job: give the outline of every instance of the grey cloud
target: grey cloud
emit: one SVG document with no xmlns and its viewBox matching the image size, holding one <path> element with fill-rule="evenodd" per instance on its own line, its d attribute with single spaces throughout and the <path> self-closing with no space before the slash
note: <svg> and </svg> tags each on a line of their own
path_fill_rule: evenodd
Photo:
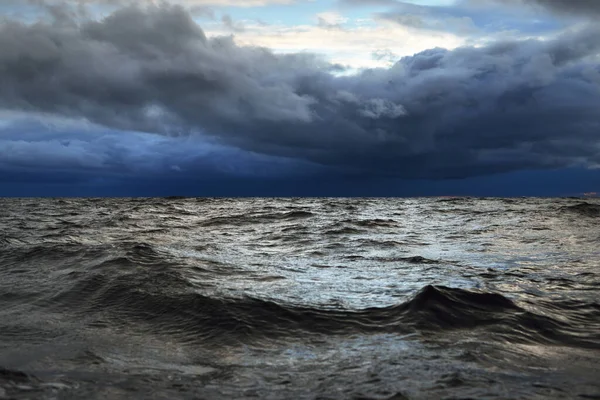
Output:
<svg viewBox="0 0 600 400">
<path fill-rule="evenodd" d="M 478 29 L 471 18 L 467 17 L 456 17 L 445 15 L 437 16 L 429 15 L 421 10 L 422 15 L 412 13 L 403 11 L 395 11 L 383 12 L 375 14 L 375 19 L 391 21 L 410 28 L 431 30 L 436 31 L 453 32 L 459 34 L 472 34 L 478 31 Z"/>
<path fill-rule="evenodd" d="M 370 99 L 364 104 L 364 108 L 361 110 L 359 110 L 359 114 L 367 118 L 374 119 L 389 118 L 394 119 L 402 117 L 408 114 L 403 106 L 384 99 L 374 98 L 375 99 Z"/>
<path fill-rule="evenodd" d="M 242 22 L 234 22 L 230 15 L 226 15 L 228 14 L 222 16 L 221 20 L 225 27 L 232 31 L 237 32 L 241 32 L 245 31 L 245 28 Z"/>
<path fill-rule="evenodd" d="M 389 20 L 408 27 L 417 28 L 425 28 L 426 23 L 422 17 L 417 15 L 402 13 L 404 12 L 387 12 L 385 13 L 380 13 L 376 15 L 378 19 Z"/>
<path fill-rule="evenodd" d="M 600 2 L 596 0 L 517 0 L 521 2 L 537 4 L 550 9 L 561 12 L 577 14 L 600 14 Z"/>
<path fill-rule="evenodd" d="M 489 4 L 510 5 L 540 6 L 556 12 L 581 15 L 594 15 L 600 13 L 600 1 L 596 0 L 460 0 L 459 4 L 470 6 L 489 5 Z M 420 8 L 410 3 L 400 0 L 339 0 L 340 5 L 353 6 L 362 6 L 383 5 L 407 8 Z"/>
<path fill-rule="evenodd" d="M 87 124 L 75 123 L 53 125 L 54 121 L 38 117 L 38 121 L 27 118 L 13 121 L 0 128 L 0 171 L 42 171 L 46 173 L 60 173 L 74 171 L 79 175 L 93 176 L 100 173 L 105 176 L 126 177 L 154 176 L 158 174 L 165 174 L 177 177 L 197 177 L 208 176 L 215 180 L 221 177 L 246 177 L 263 178 L 283 176 L 290 177 L 305 176 L 324 169 L 310 163 L 260 155 L 208 142 L 196 137 L 183 138 L 140 133 L 123 134 Z"/>
<path fill-rule="evenodd" d="M 199 131 L 229 145 L 257 153 L 310 161 L 350 171 L 415 178 L 460 177 L 529 168 L 550 168 L 582 163 L 591 165 L 600 161 L 600 93 L 598 55 L 600 50 L 599 29 L 592 27 L 569 33 L 553 41 L 522 41 L 498 43 L 482 48 L 432 49 L 400 60 L 390 68 L 369 70 L 353 76 L 332 75 L 332 65 L 311 54 L 276 54 L 263 48 L 237 46 L 230 38 L 208 38 L 182 7 L 164 6 L 146 8 L 132 7 L 119 10 L 101 21 L 26 24 L 6 20 L 0 28 L 0 108 L 43 112 L 88 119 L 108 127 L 176 135 Z"/>
<path fill-rule="evenodd" d="M 215 15 L 214 10 L 209 7 L 200 5 L 190 6 L 189 10 L 193 17 L 204 17 L 210 19 L 214 19 Z"/>
<path fill-rule="evenodd" d="M 568 14 L 583 16 L 594 16 L 600 12 L 600 3 L 596 0 L 462 0 L 462 4 L 469 6 L 477 6 L 495 4 L 503 6 L 529 6 L 542 7 L 554 12 Z M 360 0 L 342 0 L 343 3 L 347 3 L 360 2 Z"/>
<path fill-rule="evenodd" d="M 317 26 L 323 29 L 330 30 L 339 30 L 343 31 L 344 29 L 342 25 L 337 23 L 332 23 L 321 17 L 318 17 L 317 24 Z"/>
<path fill-rule="evenodd" d="M 394 62 L 399 59 L 398 55 L 393 52 L 389 49 L 376 49 L 378 50 L 374 50 L 371 54 L 371 56 L 374 60 L 381 61 L 383 60 L 388 61 L 394 61 Z"/>
</svg>

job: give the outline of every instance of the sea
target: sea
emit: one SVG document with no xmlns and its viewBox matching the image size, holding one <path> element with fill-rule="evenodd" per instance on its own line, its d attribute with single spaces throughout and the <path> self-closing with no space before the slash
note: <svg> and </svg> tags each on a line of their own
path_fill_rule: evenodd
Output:
<svg viewBox="0 0 600 400">
<path fill-rule="evenodd" d="M 600 399 L 600 199 L 564 198 L 297 198 L 281 199 L 171 198 L 0 199 L 0 399 L 581 399 Z"/>
</svg>

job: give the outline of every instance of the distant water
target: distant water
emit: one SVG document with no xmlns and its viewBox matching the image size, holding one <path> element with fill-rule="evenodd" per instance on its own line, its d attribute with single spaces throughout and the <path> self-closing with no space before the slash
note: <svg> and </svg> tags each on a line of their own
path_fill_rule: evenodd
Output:
<svg viewBox="0 0 600 400">
<path fill-rule="evenodd" d="M 0 199 L 0 398 L 81 399 L 224 399 L 228 398 L 295 399 L 600 399 L 600 200 L 556 199 L 175 199 Z"/>
</svg>

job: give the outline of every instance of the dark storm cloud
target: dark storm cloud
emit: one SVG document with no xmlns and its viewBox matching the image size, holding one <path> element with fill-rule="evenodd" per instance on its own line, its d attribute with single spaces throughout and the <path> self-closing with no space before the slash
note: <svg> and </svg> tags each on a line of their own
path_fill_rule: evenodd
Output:
<svg viewBox="0 0 600 400">
<path fill-rule="evenodd" d="M 51 23 L 26 24 L 7 20 L 0 27 L 0 108 L 43 112 L 88 119 L 111 128 L 179 135 L 198 130 L 227 144 L 258 153 L 307 160 L 352 171 L 416 178 L 441 178 L 477 175 L 526 168 L 547 168 L 600 162 L 600 70 L 597 57 L 600 50 L 599 29 L 592 27 L 568 33 L 553 41 L 503 42 L 480 48 L 434 49 L 399 60 L 392 68 L 369 70 L 354 76 L 334 76 L 330 65 L 318 57 L 307 54 L 278 55 L 264 48 L 238 47 L 231 38 L 208 38 L 184 8 L 165 5 L 151 8 L 127 7 L 100 21 L 74 21 L 64 16 Z"/>
<path fill-rule="evenodd" d="M 528 6 L 532 5 L 545 7 L 550 10 L 562 13 L 579 14 L 581 15 L 600 14 L 600 1 L 596 0 L 459 0 L 458 5 L 476 6 L 494 3 L 502 5 L 523 5 Z M 339 4 L 351 6 L 371 6 L 375 5 L 390 6 L 415 7 L 412 3 L 400 0 L 339 0 Z"/>
<path fill-rule="evenodd" d="M 317 171 L 322 173 L 324 169 L 306 162 L 256 154 L 210 142 L 197 137 L 174 137 L 136 132 L 117 132 L 88 124 L 44 117 L 33 120 L 30 116 L 26 118 L 16 118 L 0 127 L 0 169 L 13 172 L 0 176 L 0 182 L 11 180 L 25 172 L 29 172 L 32 176 L 54 174 L 62 175 L 93 176 L 99 174 L 115 177 L 144 177 L 163 175 L 177 178 L 206 177 L 213 179 L 232 177 L 270 178 L 283 176 L 290 177 L 308 176 Z"/>
</svg>

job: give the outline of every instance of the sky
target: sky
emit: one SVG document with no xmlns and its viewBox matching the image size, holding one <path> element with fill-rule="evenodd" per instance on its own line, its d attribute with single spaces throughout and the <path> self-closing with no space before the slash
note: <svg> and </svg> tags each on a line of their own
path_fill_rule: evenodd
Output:
<svg viewBox="0 0 600 400">
<path fill-rule="evenodd" d="M 600 190 L 600 3 L 596 0 L 143 0 L 2 0 L 0 10 L 0 196 L 508 196 L 572 196 Z"/>
</svg>

